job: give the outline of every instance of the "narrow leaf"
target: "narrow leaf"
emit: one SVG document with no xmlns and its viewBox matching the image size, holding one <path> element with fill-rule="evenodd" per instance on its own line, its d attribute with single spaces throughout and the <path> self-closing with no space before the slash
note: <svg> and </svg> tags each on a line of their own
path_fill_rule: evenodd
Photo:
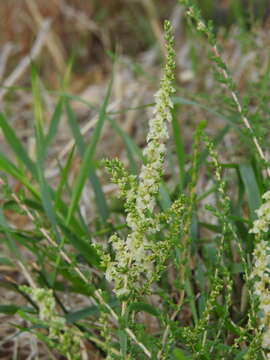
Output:
<svg viewBox="0 0 270 360">
<path fill-rule="evenodd" d="M 1 127 L 4 134 L 6 140 L 10 146 L 15 155 L 16 155 L 17 159 L 21 161 L 24 165 L 30 172 L 33 177 L 37 177 L 37 172 L 34 164 L 30 158 L 29 157 L 21 141 L 19 140 L 11 126 L 8 123 L 3 113 L 0 113 L 0 127 Z"/>
<path fill-rule="evenodd" d="M 68 225 L 70 221 L 72 216 L 78 205 L 82 192 L 84 186 L 88 176 L 93 167 L 93 160 L 95 153 L 97 144 L 100 137 L 103 126 L 105 121 L 106 115 L 106 111 L 108 104 L 111 92 L 112 84 L 112 80 L 110 82 L 107 93 L 99 114 L 99 118 L 95 128 L 93 134 L 91 141 L 86 150 L 84 154 L 81 167 L 77 178 L 74 185 L 74 189 L 72 193 L 71 202 L 68 213 L 67 220 Z"/>
<path fill-rule="evenodd" d="M 55 108 L 50 123 L 47 135 L 46 135 L 42 151 L 41 155 L 42 159 L 45 158 L 48 149 L 57 131 L 58 126 L 61 118 L 63 103 L 63 99 L 62 101 L 61 97 Z"/>
<path fill-rule="evenodd" d="M 156 317 L 159 317 L 160 315 L 160 314 L 159 310 L 155 307 L 149 304 L 141 302 L 134 302 L 129 305 L 128 310 L 130 312 L 146 312 Z"/>
<path fill-rule="evenodd" d="M 261 203 L 261 197 L 254 172 L 254 171 L 250 163 L 246 163 L 244 164 L 240 164 L 239 167 L 241 178 L 244 184 L 247 195 L 249 209 L 250 211 L 250 216 L 252 221 L 253 221 L 257 218 L 255 211 L 256 210 L 260 207 Z"/>
<path fill-rule="evenodd" d="M 96 266 L 100 265 L 99 264 L 99 257 L 96 251 L 92 245 L 90 243 L 83 239 L 78 237 L 73 233 L 67 227 L 62 224 L 60 224 L 60 226 L 66 238 L 74 247 L 74 248 L 78 250 L 79 254 L 83 256 L 83 258 L 87 261 L 89 265 Z"/>
<path fill-rule="evenodd" d="M 177 119 L 177 110 L 176 106 L 175 106 L 172 113 L 172 122 L 173 136 L 175 144 L 176 153 L 178 165 L 180 172 L 180 189 L 182 190 L 184 186 L 185 180 L 185 167 L 184 169 L 185 163 L 185 153 L 183 141 L 182 139 L 180 126 Z"/>
<path fill-rule="evenodd" d="M 105 196 L 103 192 L 102 187 L 98 178 L 95 171 L 94 166 L 89 173 L 89 179 L 92 186 L 95 194 L 95 198 L 99 214 L 100 214 L 103 221 L 105 222 L 109 216 L 109 212 Z M 70 127 L 75 140 L 75 143 L 82 159 L 84 155 L 86 148 L 83 137 L 81 134 L 80 129 L 77 123 L 74 113 L 67 100 L 65 104 L 67 113 L 68 121 Z"/>
</svg>

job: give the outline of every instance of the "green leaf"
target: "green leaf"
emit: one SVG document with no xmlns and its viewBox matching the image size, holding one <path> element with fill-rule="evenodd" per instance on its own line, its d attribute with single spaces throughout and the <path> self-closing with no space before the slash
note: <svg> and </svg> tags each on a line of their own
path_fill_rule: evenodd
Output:
<svg viewBox="0 0 270 360">
<path fill-rule="evenodd" d="M 54 110 L 54 112 L 51 119 L 47 135 L 46 135 L 42 150 L 41 151 L 41 156 L 42 160 L 45 158 L 48 148 L 51 143 L 53 139 L 56 134 L 57 130 L 60 120 L 62 112 L 63 103 L 63 99 L 61 97 Z"/>
<path fill-rule="evenodd" d="M 57 216 L 54 209 L 52 202 L 51 190 L 45 178 L 41 168 L 38 165 L 38 179 L 40 187 L 41 197 L 43 207 L 47 216 L 49 220 L 58 239 L 59 241 L 60 239 L 57 229 L 57 222 L 56 218 Z"/>
<path fill-rule="evenodd" d="M 98 213 L 101 217 L 103 221 L 105 223 L 109 216 L 109 211 L 104 193 L 102 189 L 102 187 L 99 180 L 97 176 L 94 167 L 90 172 L 89 176 L 90 180 L 91 183 L 94 190 L 96 203 L 97 205 Z"/>
<path fill-rule="evenodd" d="M 173 360 L 187 360 L 191 359 L 188 355 L 188 357 L 184 355 L 183 351 L 177 348 L 176 347 L 173 351 Z"/>
<path fill-rule="evenodd" d="M 38 79 L 38 75 L 36 67 L 32 64 L 31 73 L 32 92 L 33 98 L 33 106 L 34 116 L 35 138 L 36 142 L 37 158 L 41 160 L 41 154 L 43 153 L 44 143 L 45 137 L 44 139 L 43 122 L 43 112 L 42 103 L 39 85 Z"/>
<path fill-rule="evenodd" d="M 124 360 L 125 358 L 126 360 L 127 351 L 128 337 L 126 331 L 122 330 L 119 330 L 118 333 L 120 344 L 121 354 Z"/>
<path fill-rule="evenodd" d="M 0 305 L 0 313 L 2 313 L 8 315 L 12 315 L 16 314 L 17 311 L 22 311 L 30 313 L 34 313 L 36 312 L 34 308 L 28 307 L 22 307 L 15 305 Z"/>
<path fill-rule="evenodd" d="M 173 97 L 173 103 L 176 104 L 189 105 L 200 108 L 217 117 L 231 124 L 232 125 L 234 125 L 236 119 L 228 117 L 221 113 L 208 106 L 207 106 L 196 101 L 190 100 L 182 97 L 176 96 L 178 97 Z M 237 120 L 239 117 L 240 116 L 237 116 Z"/>
<path fill-rule="evenodd" d="M 72 217 L 69 227 L 73 232 L 75 232 L 78 237 L 85 236 L 89 236 L 89 232 L 87 231 L 86 233 L 86 228 L 82 227 L 81 223 L 74 217 Z M 56 208 L 56 205 L 54 205 L 54 208 L 57 209 L 57 216 L 56 220 L 57 224 L 62 223 L 65 218 L 66 218 L 68 209 L 66 204 L 60 199 L 59 200 Z M 28 199 L 24 199 L 24 204 L 29 208 L 39 212 L 41 216 L 44 216 L 45 212 L 44 207 L 40 200 L 34 201 L 31 199 L 26 198 Z M 55 200 L 55 194 L 52 199 Z"/>
<path fill-rule="evenodd" d="M 9 259 L 5 257 L 1 257 L 0 255 L 0 264 L 8 266 L 10 266 L 14 267 L 15 263 L 14 265 L 14 262 Z"/>
<path fill-rule="evenodd" d="M 128 310 L 130 312 L 146 312 L 156 317 L 159 317 L 160 315 L 160 311 L 155 307 L 149 304 L 141 302 L 134 302 L 129 305 Z"/>
<path fill-rule="evenodd" d="M 190 280 L 188 279 L 187 279 L 185 284 L 185 288 L 188 296 L 188 301 L 190 305 L 191 310 L 193 317 L 195 325 L 196 324 L 198 323 L 198 318 L 196 306 L 195 299 L 195 295 L 194 295 Z"/>
<path fill-rule="evenodd" d="M 11 231 L 10 231 L 8 223 L 6 221 L 2 207 L 0 207 L 0 227 L 1 231 L 3 231 L 5 235 L 4 240 L 11 252 L 16 256 L 17 260 L 22 260 L 21 257 L 21 255 L 19 251 L 16 243 L 11 235 Z"/>
<path fill-rule="evenodd" d="M 36 198 L 39 198 L 39 194 L 36 190 L 28 180 L 25 174 L 20 171 L 10 160 L 6 158 L 4 154 L 0 152 L 0 170 L 4 172 L 5 172 L 13 177 L 26 187 Z"/>
<path fill-rule="evenodd" d="M 38 177 L 37 176 L 37 171 L 35 166 L 31 159 L 29 157 L 27 153 L 20 140 L 19 140 L 11 126 L 8 123 L 3 113 L 0 113 L 0 127 L 1 127 L 5 137 L 6 142 L 7 141 L 18 160 L 20 160 L 29 171 L 34 178 Z"/>
<path fill-rule="evenodd" d="M 261 203 L 261 197 L 254 172 L 254 171 L 250 163 L 239 164 L 239 169 L 242 181 L 243 181 L 247 195 L 249 209 L 250 211 L 250 217 L 253 222 L 257 217 L 255 211 L 256 210 L 260 207 Z"/>
<path fill-rule="evenodd" d="M 139 148 L 129 135 L 125 133 L 113 118 L 109 117 L 108 119 L 112 127 L 117 133 L 120 136 L 124 143 L 126 149 L 127 155 L 127 157 L 129 161 L 129 168 L 131 173 L 133 174 L 137 174 L 137 167 L 135 159 L 135 155 L 136 156 L 141 160 L 143 160 L 143 157 L 141 149 Z"/>
<path fill-rule="evenodd" d="M 76 271 L 71 269 L 70 265 L 66 265 L 64 269 L 63 264 L 59 266 L 58 273 L 62 275 L 65 280 L 67 280 L 72 284 L 69 284 L 68 288 L 70 293 L 76 293 L 83 294 L 87 296 L 91 296 L 94 293 L 95 289 L 94 285 L 91 282 L 89 278 L 89 283 L 87 283 L 75 272 Z M 58 283 L 55 283 L 54 286 L 56 284 L 57 288 L 59 288 Z M 66 282 L 64 282 L 66 289 L 67 287 Z"/>
<path fill-rule="evenodd" d="M 245 355 L 247 354 L 248 350 L 249 349 L 245 349 L 241 351 L 240 352 L 240 353 L 236 355 L 235 359 L 233 360 L 243 360 L 247 357 Z"/>
<path fill-rule="evenodd" d="M 87 261 L 89 265 L 95 266 L 99 266 L 100 259 L 96 251 L 92 245 L 86 241 L 81 238 L 76 236 L 75 234 L 71 232 L 69 228 L 62 224 L 60 224 L 60 226 L 66 238 L 74 247 L 74 248 L 78 250 L 79 254 L 83 256 L 83 258 Z"/>
<path fill-rule="evenodd" d="M 2 313 L 8 315 L 13 315 L 18 311 L 19 307 L 15 305 L 0 305 L 0 313 Z"/>
<path fill-rule="evenodd" d="M 75 117 L 75 115 L 70 105 L 66 98 L 65 100 L 65 108 L 66 110 L 68 123 L 73 135 L 75 143 L 78 149 L 80 156 L 82 157 L 85 151 L 85 144 Z"/>
<path fill-rule="evenodd" d="M 171 201 L 169 192 L 165 183 L 162 183 L 159 190 L 159 197 L 158 195 L 159 200 L 162 210 L 167 210 L 171 205 Z"/>
<path fill-rule="evenodd" d="M 7 288 L 5 289 L 11 290 L 18 293 L 19 294 L 23 297 L 32 305 L 34 309 L 38 309 L 37 305 L 32 301 L 31 297 L 30 297 L 21 290 L 20 289 L 18 285 L 10 281 L 5 279 L 1 279 L 1 276 L 0 278 L 0 287 Z M 17 309 L 17 311 L 21 311 L 25 307 L 21 307 Z M 27 306 L 26 309 L 29 309 Z M 30 312 L 29 310 L 28 312 Z"/>
<path fill-rule="evenodd" d="M 54 200 L 56 209 L 59 209 L 61 203 L 62 193 L 64 189 L 64 187 L 68 185 L 68 178 L 69 172 L 71 168 L 73 157 L 75 147 L 74 146 L 68 155 L 68 159 L 67 157 L 66 163 L 63 168 L 61 168 L 60 176 L 60 180 L 56 191 Z"/>
<path fill-rule="evenodd" d="M 108 104 L 111 88 L 111 82 L 103 104 L 100 111 L 99 115 L 99 119 L 96 125 L 92 138 L 88 147 L 85 146 L 84 141 L 79 128 L 76 121 L 75 116 L 67 100 L 65 103 L 69 125 L 73 134 L 79 153 L 83 160 L 77 180 L 75 183 L 74 190 L 72 194 L 71 202 L 67 223 L 71 220 L 69 218 L 74 211 L 78 204 L 81 194 L 84 185 L 88 176 L 93 187 L 98 210 L 104 222 L 106 221 L 109 215 L 109 212 L 105 197 L 99 180 L 95 172 L 93 161 L 96 146 L 101 133 L 102 128 L 106 117 L 106 109 Z"/>
<path fill-rule="evenodd" d="M 180 190 L 182 190 L 184 186 L 185 182 L 185 157 L 186 159 L 183 141 L 182 139 L 180 127 L 177 118 L 177 110 L 176 106 L 175 106 L 172 112 L 172 122 L 173 136 L 175 144 L 175 147 L 178 165 L 180 172 Z"/>
<path fill-rule="evenodd" d="M 99 310 L 98 306 L 94 305 L 92 306 L 86 307 L 82 309 L 75 312 L 70 312 L 65 315 L 67 322 L 72 323 L 73 323 L 91 316 L 96 316 L 99 314 Z"/>
</svg>

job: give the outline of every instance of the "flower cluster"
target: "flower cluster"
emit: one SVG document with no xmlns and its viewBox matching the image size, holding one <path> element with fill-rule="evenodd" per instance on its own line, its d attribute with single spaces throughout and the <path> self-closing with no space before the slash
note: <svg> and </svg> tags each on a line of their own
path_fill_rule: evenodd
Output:
<svg viewBox="0 0 270 360">
<path fill-rule="evenodd" d="M 48 337 L 48 344 L 53 348 L 58 350 L 62 354 L 66 356 L 68 360 L 81 360 L 80 351 L 80 344 L 81 338 L 79 333 L 75 333 L 73 329 L 72 329 L 67 326 L 65 318 L 58 315 L 56 311 L 56 305 L 55 300 L 53 296 L 52 290 L 48 289 L 40 288 L 32 288 L 25 286 L 21 286 L 20 289 L 32 297 L 32 298 L 37 304 L 39 308 L 39 321 L 32 319 L 35 324 L 41 321 L 43 325 L 47 326 L 49 330 Z"/>
<path fill-rule="evenodd" d="M 262 345 L 266 350 L 270 350 L 270 271 L 269 267 L 270 263 L 270 244 L 262 238 L 268 230 L 270 219 L 270 190 L 262 196 L 265 201 L 257 211 L 258 219 L 254 221 L 253 227 L 249 232 L 256 234 L 257 242 L 253 255 L 254 255 L 254 265 L 251 277 L 255 280 L 254 287 L 255 293 L 259 299 L 259 309 L 261 313 L 260 322 L 260 326 L 263 331 L 262 338 Z M 266 357 L 270 359 L 270 351 Z"/>
<path fill-rule="evenodd" d="M 171 24 L 167 21 L 165 24 L 165 35 L 167 51 L 167 56 L 164 74 L 161 80 L 161 85 L 159 90 L 155 96 L 155 105 L 152 118 L 149 123 L 149 131 L 147 137 L 147 145 L 144 151 L 145 162 L 142 166 L 138 179 L 134 176 L 128 174 L 119 160 L 113 160 L 105 162 L 112 176 L 112 180 L 119 185 L 120 194 L 125 200 L 125 208 L 127 215 L 126 219 L 130 232 L 126 239 L 122 239 L 119 235 L 115 234 L 109 239 L 115 254 L 114 260 L 107 254 L 103 254 L 103 263 L 106 268 L 106 276 L 107 280 L 113 282 L 115 292 L 118 296 L 130 294 L 131 290 L 134 289 L 141 275 L 144 274 L 148 282 L 153 277 L 155 256 L 158 252 L 157 247 L 164 248 L 164 244 L 159 246 L 154 240 L 154 234 L 160 231 L 161 223 L 161 217 L 155 214 L 156 196 L 159 190 L 163 173 L 163 166 L 166 149 L 165 142 L 168 137 L 167 122 L 171 122 L 171 110 L 173 106 L 171 99 L 174 90 L 173 85 L 175 64 L 174 59 L 174 54 L 172 30 Z"/>
<path fill-rule="evenodd" d="M 255 234 L 259 234 L 263 232 L 265 233 L 267 232 L 269 228 L 270 218 L 270 191 L 268 191 L 262 196 L 265 201 L 265 203 L 257 210 L 256 211 L 258 218 L 258 219 L 254 221 L 253 227 L 250 231 L 250 232 Z"/>
</svg>

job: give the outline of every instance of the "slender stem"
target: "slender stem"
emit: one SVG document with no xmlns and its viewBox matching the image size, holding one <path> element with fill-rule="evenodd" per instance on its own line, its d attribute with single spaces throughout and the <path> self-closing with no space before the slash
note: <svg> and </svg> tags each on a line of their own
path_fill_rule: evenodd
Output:
<svg viewBox="0 0 270 360">
<path fill-rule="evenodd" d="M 252 140 L 262 160 L 266 163 L 267 161 L 266 157 L 258 141 L 258 140 L 254 134 L 254 132 L 248 119 L 243 113 L 243 109 L 239 99 L 235 91 L 231 90 L 230 89 L 231 95 L 232 97 L 240 115 L 243 122 L 247 128 L 248 128 L 252 135 Z M 222 59 L 217 47 L 217 45 L 213 45 L 212 50 L 214 54 L 217 58 Z M 223 69 L 219 68 L 219 70 L 222 74 L 226 80 L 229 80 L 229 75 L 226 69 Z M 270 169 L 268 166 L 266 169 L 268 177 L 270 177 Z"/>
</svg>

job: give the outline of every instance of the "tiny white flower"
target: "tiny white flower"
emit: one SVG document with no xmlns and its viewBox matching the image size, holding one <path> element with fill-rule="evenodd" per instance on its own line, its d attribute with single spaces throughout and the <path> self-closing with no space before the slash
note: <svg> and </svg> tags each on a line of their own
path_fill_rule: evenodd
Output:
<svg viewBox="0 0 270 360">
<path fill-rule="evenodd" d="M 206 29 L 206 28 L 205 24 L 201 21 L 200 20 L 197 24 L 197 29 L 200 31 L 202 31 Z"/>
<path fill-rule="evenodd" d="M 190 17 L 192 17 L 194 15 L 194 11 L 193 7 L 192 7 L 188 8 L 188 10 L 186 11 L 186 15 Z"/>
<path fill-rule="evenodd" d="M 270 349 L 270 332 L 268 329 L 268 331 L 264 333 L 262 341 L 262 346 L 263 348 Z M 270 356 L 268 357 L 269 359 L 270 357 Z"/>
<path fill-rule="evenodd" d="M 262 313 L 260 320 L 260 328 L 263 332 L 262 343 L 263 348 L 270 350 L 270 325 L 269 321 L 270 317 L 270 290 L 269 292 L 270 282 L 269 270 L 270 260 L 270 246 L 269 242 L 262 239 L 262 237 L 269 230 L 270 216 L 270 191 L 267 191 L 262 197 L 265 201 L 256 212 L 258 219 L 254 221 L 253 227 L 249 232 L 255 234 L 258 240 L 253 253 L 254 259 L 254 265 L 251 278 L 255 279 L 254 288 L 254 293 L 259 297 L 259 309 Z"/>
<path fill-rule="evenodd" d="M 270 191 L 268 191 L 264 194 L 263 194 L 262 198 L 266 200 L 270 200 Z"/>
<path fill-rule="evenodd" d="M 166 34 L 168 55 L 160 87 L 154 96 L 155 102 L 151 120 L 149 122 L 149 131 L 146 139 L 147 144 L 143 152 L 145 159 L 145 163 L 142 167 L 137 180 L 127 175 L 121 164 L 117 161 L 113 162 L 111 172 L 119 187 L 121 195 L 126 199 L 125 206 L 127 214 L 126 221 L 130 231 L 126 239 L 121 240 L 117 235 L 113 235 L 109 240 L 112 244 L 115 258 L 109 261 L 104 254 L 102 262 L 107 264 L 106 279 L 113 282 L 115 292 L 117 296 L 125 295 L 138 286 L 140 278 L 144 275 L 148 280 L 152 278 L 154 270 L 153 261 L 155 245 L 154 241 L 148 239 L 149 234 L 154 234 L 160 230 L 160 225 L 155 219 L 156 198 L 162 180 L 164 159 L 166 151 L 166 147 L 164 143 L 168 137 L 167 123 L 172 120 L 171 110 L 173 107 L 171 96 L 174 91 L 173 85 L 174 71 L 175 66 L 173 56 L 171 25 L 166 21 L 165 28 Z M 127 274 L 126 269 L 130 269 Z"/>
</svg>

